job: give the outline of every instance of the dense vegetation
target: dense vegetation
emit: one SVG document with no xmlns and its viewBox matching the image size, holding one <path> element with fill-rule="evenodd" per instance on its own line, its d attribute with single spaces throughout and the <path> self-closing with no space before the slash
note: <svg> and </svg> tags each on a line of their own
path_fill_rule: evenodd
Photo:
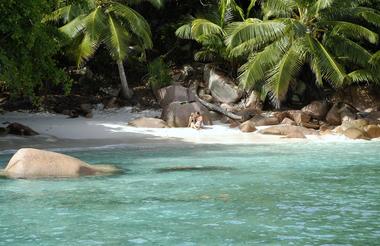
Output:
<svg viewBox="0 0 380 246">
<path fill-rule="evenodd" d="M 248 1 L 228 0 L 203 0 L 199 1 L 157 0 L 144 1 L 140 0 L 26 0 L 21 2 L 12 0 L 0 3 L 1 18 L 0 27 L 0 80 L 2 92 L 9 92 L 16 97 L 31 96 L 36 99 L 43 94 L 57 92 L 62 94 L 69 91 L 71 84 L 91 83 L 91 87 L 115 85 L 121 82 L 122 96 L 128 99 L 132 98 L 131 82 L 134 87 L 141 84 L 141 77 L 148 74 L 150 85 L 156 88 L 170 83 L 168 64 L 175 65 L 197 61 L 214 63 L 238 78 L 241 86 L 248 91 L 254 89 L 260 92 L 263 98 L 270 97 L 275 107 L 285 100 L 290 87 L 296 87 L 299 82 L 306 79 L 312 80 L 317 87 L 339 88 L 355 83 L 380 83 L 380 5 L 378 0 L 252 0 Z M 100 82 L 81 80 L 72 72 L 78 69 L 82 71 L 92 71 Z"/>
</svg>

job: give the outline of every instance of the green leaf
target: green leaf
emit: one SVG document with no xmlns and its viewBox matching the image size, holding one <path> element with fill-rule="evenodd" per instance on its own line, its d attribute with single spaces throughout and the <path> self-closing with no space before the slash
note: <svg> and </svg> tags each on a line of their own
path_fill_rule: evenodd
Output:
<svg viewBox="0 0 380 246">
<path fill-rule="evenodd" d="M 109 15 L 108 20 L 109 32 L 104 41 L 111 55 L 115 60 L 119 61 L 123 61 L 127 55 L 129 39 L 128 33 L 124 28 L 119 25 L 111 15 Z"/>
<path fill-rule="evenodd" d="M 232 49 L 243 44 L 243 43 L 248 42 L 251 44 L 264 44 L 275 40 L 283 36 L 285 29 L 286 25 L 284 23 L 277 21 L 262 21 L 255 19 L 248 19 L 243 22 L 236 22 L 229 25 L 226 29 L 227 34 L 226 37 L 225 42 L 228 48 Z"/>
<path fill-rule="evenodd" d="M 361 65 L 359 66 L 364 67 L 368 66 L 368 61 L 370 60 L 371 56 L 370 52 L 369 52 L 364 48 L 358 44 L 344 37 L 339 36 L 335 35 L 327 35 L 324 44 L 331 50 L 332 50 L 335 55 L 341 59 L 345 59 L 351 61 L 356 64 Z"/>
<path fill-rule="evenodd" d="M 222 28 L 218 25 L 206 19 L 195 19 L 192 23 L 191 30 L 191 34 L 194 39 L 198 39 L 200 36 L 205 35 L 209 35 L 213 34 L 224 35 L 224 32 Z"/>
<path fill-rule="evenodd" d="M 269 70 L 274 67 L 288 49 L 290 44 L 288 38 L 284 38 L 269 45 L 262 51 L 253 54 L 248 60 L 239 70 L 239 78 L 240 84 L 243 88 L 248 89 L 255 87 L 258 83 L 267 79 Z"/>
<path fill-rule="evenodd" d="M 86 24 L 84 20 L 85 20 L 86 15 L 80 15 L 74 19 L 63 26 L 59 28 L 59 30 L 71 38 L 75 38 L 80 32 L 82 32 L 85 27 Z"/>
<path fill-rule="evenodd" d="M 114 13 L 115 15 L 120 17 L 129 24 L 129 27 L 135 35 L 137 35 L 141 40 L 141 45 L 145 48 L 147 49 L 152 48 L 153 44 L 151 38 L 151 33 L 149 25 L 145 19 L 137 12 L 131 8 L 125 5 L 119 3 L 113 2 L 113 3 L 108 9 L 109 13 Z"/>
<path fill-rule="evenodd" d="M 305 36 L 307 39 L 308 51 L 310 52 L 311 58 L 315 62 L 314 66 L 316 66 L 322 75 L 323 78 L 335 86 L 342 86 L 345 81 L 347 76 L 343 68 L 334 58 L 320 42 L 309 34 Z"/>
<path fill-rule="evenodd" d="M 284 55 L 279 62 L 270 72 L 270 77 L 267 82 L 265 86 L 270 93 L 273 104 L 277 107 L 280 107 L 280 103 L 285 99 L 289 86 L 290 82 L 296 79 L 296 77 L 300 71 L 305 61 L 305 52 L 303 48 L 299 43 L 295 42 L 291 47 Z"/>
<path fill-rule="evenodd" d="M 361 25 L 343 21 L 328 21 L 326 22 L 322 22 L 320 23 L 330 25 L 334 26 L 332 32 L 336 34 L 341 34 L 347 37 L 358 40 L 359 39 L 363 39 L 373 44 L 377 44 L 379 39 L 378 34 Z"/>
</svg>

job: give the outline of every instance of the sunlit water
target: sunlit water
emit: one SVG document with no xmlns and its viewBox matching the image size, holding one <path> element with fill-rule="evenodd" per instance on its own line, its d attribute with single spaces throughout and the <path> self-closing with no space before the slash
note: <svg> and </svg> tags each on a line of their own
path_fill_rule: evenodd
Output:
<svg viewBox="0 0 380 246">
<path fill-rule="evenodd" d="M 128 148 L 84 151 L 68 153 L 91 163 L 107 163 L 116 164 L 125 170 L 124 174 L 116 176 L 53 180 L 20 180 L 0 179 L 0 245 L 132 245 L 136 244 L 157 245 L 307 245 L 375 245 L 380 243 L 380 143 L 365 143 L 293 144 L 240 146 L 194 146 Z M 193 166 L 195 170 L 172 171 L 169 167 Z M 11 155 L 1 155 L 0 163 L 6 163 Z"/>
</svg>

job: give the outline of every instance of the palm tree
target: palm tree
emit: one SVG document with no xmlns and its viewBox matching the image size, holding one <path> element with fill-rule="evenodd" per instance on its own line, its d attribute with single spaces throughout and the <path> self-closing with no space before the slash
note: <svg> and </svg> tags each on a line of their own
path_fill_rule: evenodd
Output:
<svg viewBox="0 0 380 246">
<path fill-rule="evenodd" d="M 242 86 L 246 88 L 261 88 L 264 93 L 269 93 L 274 104 L 280 108 L 280 102 L 284 100 L 290 84 L 296 81 L 297 76 L 305 64 L 309 65 L 315 76 L 316 84 L 322 86 L 323 82 L 327 82 L 336 87 L 355 82 L 380 82 L 379 53 L 372 54 L 371 50 L 365 47 L 374 47 L 379 41 L 380 16 L 378 10 L 360 6 L 359 1 L 331 0 L 268 0 L 263 2 L 262 9 L 264 15 L 263 20 L 250 18 L 240 22 L 233 22 L 226 27 L 226 44 L 231 57 L 247 57 L 248 61 L 241 67 L 239 79 Z"/>
<path fill-rule="evenodd" d="M 194 59 L 198 61 L 216 61 L 227 62 L 231 60 L 228 54 L 224 40 L 226 33 L 224 29 L 226 25 L 230 23 L 234 18 L 238 18 L 243 21 L 248 16 L 256 1 L 257 0 L 250 0 L 250 4 L 246 13 L 244 11 L 235 0 L 221 0 L 216 4 L 207 6 L 204 12 L 199 14 L 197 18 L 192 17 L 187 20 L 185 24 L 179 27 L 176 32 L 177 37 L 184 39 L 189 39 L 194 40 L 202 45 L 201 49 L 194 54 Z"/>
<path fill-rule="evenodd" d="M 125 72 L 123 62 L 129 54 L 133 51 L 134 53 L 138 52 L 141 54 L 140 58 L 145 60 L 145 50 L 152 47 L 151 33 L 149 25 L 143 17 L 137 12 L 128 6 L 111 0 L 84 0 L 82 1 L 75 1 L 71 4 L 62 6 L 44 19 L 47 21 L 55 21 L 63 25 L 58 29 L 68 36 L 70 40 L 70 48 L 68 52 L 75 59 L 77 66 L 81 66 L 85 61 L 93 56 L 97 48 L 101 45 L 105 45 L 111 56 L 117 63 L 120 78 L 122 87 L 122 95 L 129 100 L 132 96 L 132 90 L 129 89 Z M 157 7 L 162 6 L 163 0 L 150 0 Z M 142 2 L 135 0 L 134 3 Z"/>
</svg>

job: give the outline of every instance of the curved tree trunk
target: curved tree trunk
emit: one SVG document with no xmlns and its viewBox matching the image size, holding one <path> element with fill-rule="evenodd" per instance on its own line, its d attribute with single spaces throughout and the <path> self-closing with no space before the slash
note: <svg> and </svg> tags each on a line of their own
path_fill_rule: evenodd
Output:
<svg viewBox="0 0 380 246">
<path fill-rule="evenodd" d="M 128 85 L 124 68 L 123 63 L 124 62 L 120 60 L 118 61 L 117 62 L 119 72 L 120 80 L 121 80 L 122 96 L 127 99 L 131 99 L 133 95 L 132 89 L 131 91 L 128 86 Z"/>
<path fill-rule="evenodd" d="M 229 112 L 221 107 L 217 105 L 210 103 L 207 102 L 201 99 L 198 95 L 198 83 L 196 83 L 195 86 L 195 96 L 198 101 L 204 106 L 210 110 L 213 111 L 218 112 L 232 119 L 241 121 L 242 120 L 242 116 L 237 115 L 231 112 Z"/>
</svg>

